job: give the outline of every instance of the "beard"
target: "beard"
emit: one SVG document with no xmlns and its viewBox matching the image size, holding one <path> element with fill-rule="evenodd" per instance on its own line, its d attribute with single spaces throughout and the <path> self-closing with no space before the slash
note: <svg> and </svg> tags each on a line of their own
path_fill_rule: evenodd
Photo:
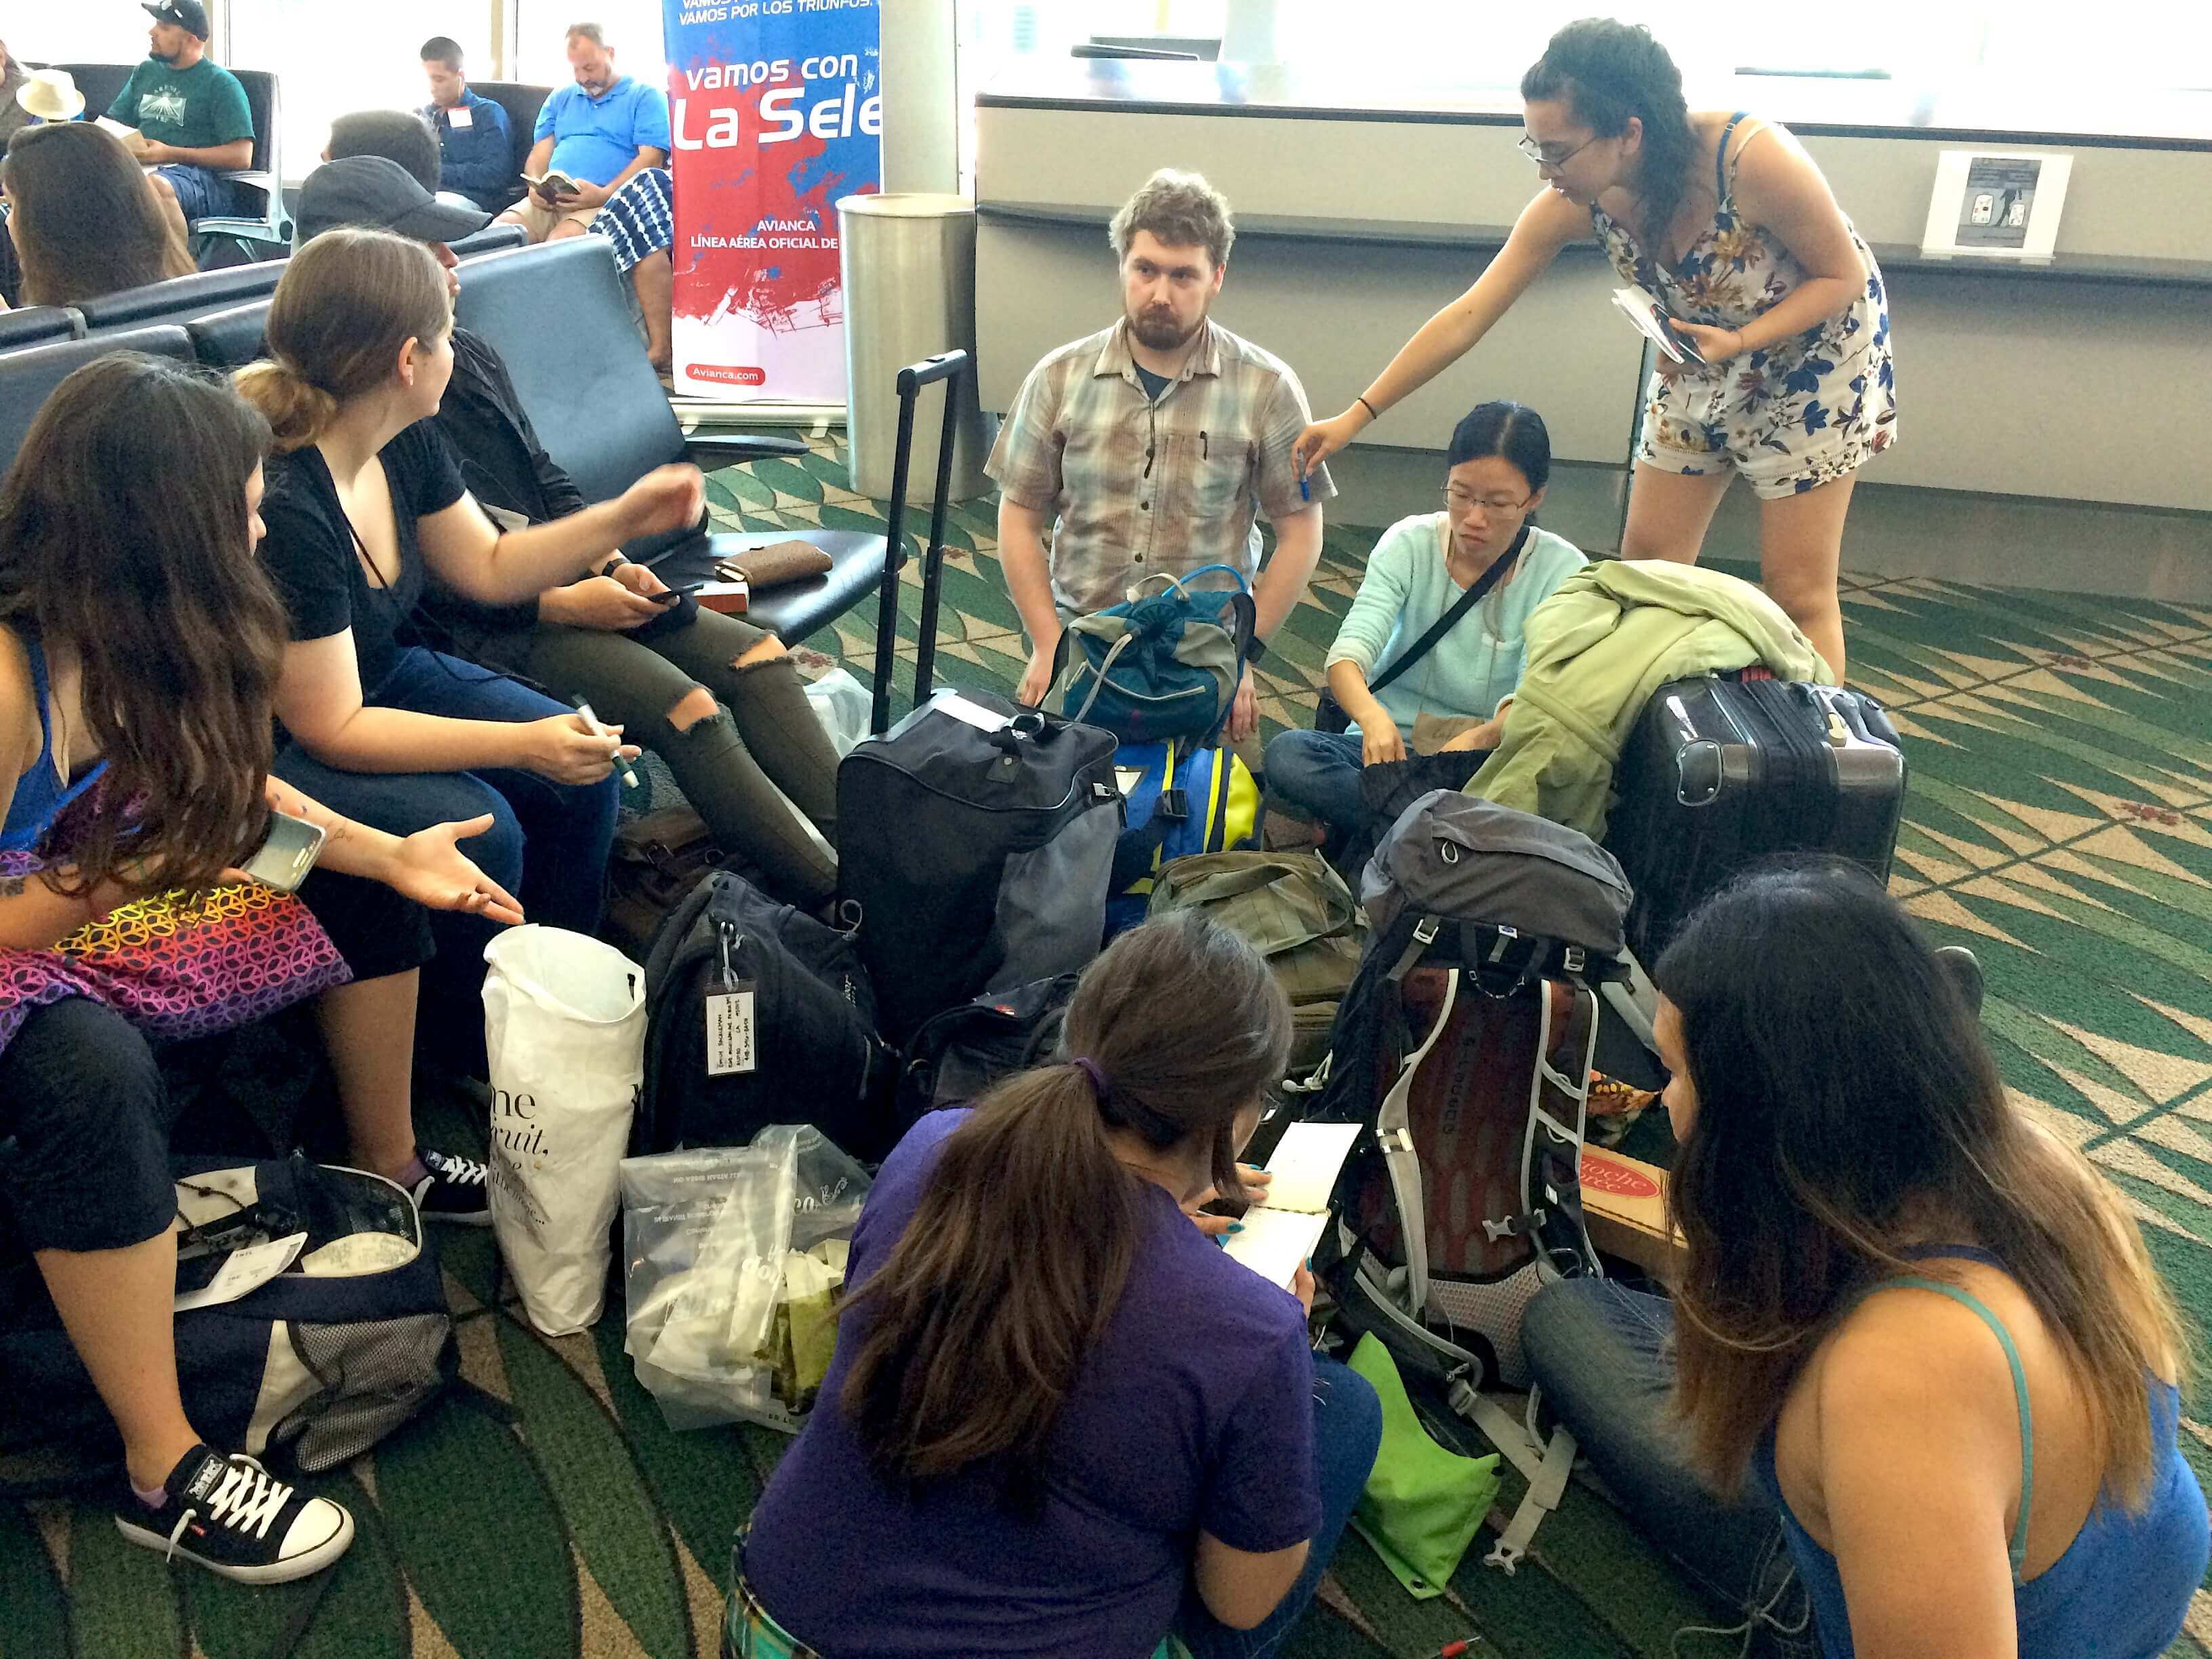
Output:
<svg viewBox="0 0 2212 1659">
<path fill-rule="evenodd" d="M 1186 328 L 1179 324 L 1171 313 L 1156 308 L 1126 315 L 1130 331 L 1139 343 L 1156 351 L 1171 350 L 1189 343 L 1205 325 L 1207 312 L 1202 308 L 1197 319 Z"/>
<path fill-rule="evenodd" d="M 164 52 L 157 49 L 152 49 L 149 54 L 156 61 L 167 64 L 173 65 L 180 54 L 174 52 Z"/>
</svg>

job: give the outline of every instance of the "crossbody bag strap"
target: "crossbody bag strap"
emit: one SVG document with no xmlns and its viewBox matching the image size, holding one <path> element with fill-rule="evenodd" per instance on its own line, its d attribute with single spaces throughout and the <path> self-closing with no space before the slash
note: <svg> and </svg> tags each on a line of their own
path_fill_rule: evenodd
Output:
<svg viewBox="0 0 2212 1659">
<path fill-rule="evenodd" d="M 1367 685 L 1370 693 L 1378 692 L 1398 678 L 1437 645 L 1514 568 L 1534 527 L 1525 522 L 1512 544 L 1408 649 Z"/>
</svg>

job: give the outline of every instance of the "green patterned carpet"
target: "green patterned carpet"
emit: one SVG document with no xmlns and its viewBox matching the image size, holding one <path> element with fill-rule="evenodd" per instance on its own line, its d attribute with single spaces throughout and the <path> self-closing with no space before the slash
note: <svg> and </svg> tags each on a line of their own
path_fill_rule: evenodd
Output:
<svg viewBox="0 0 2212 1659">
<path fill-rule="evenodd" d="M 1895 887 L 1941 941 L 1972 945 L 1988 969 L 1987 1025 L 2008 1082 L 2037 1115 L 2086 1152 L 2129 1198 L 2164 1269 L 2202 1328 L 2212 1322 L 2212 611 L 1911 580 L 1846 580 L 1854 682 L 1889 705 L 1906 736 L 1911 779 Z M 728 1546 L 783 1443 L 769 1431 L 668 1432 L 623 1358 L 618 1305 L 589 1337 L 549 1342 L 489 1304 L 495 1294 L 489 1238 L 467 1234 L 445 1251 L 466 1375 L 489 1399 L 444 1405 L 330 1482 L 360 1520 L 359 1542 L 325 1584 L 245 1591 L 126 1547 L 96 1509 L 0 1502 L 0 1659 L 258 1659 L 285 1650 L 317 1659 L 673 1659 L 714 1653 Z M 1484 1659 L 1667 1659 L 1671 1632 L 1713 1616 L 1598 1498 L 1577 1486 L 1516 1578 L 1482 1568 L 1480 1539 L 1443 1599 L 1411 1604 L 1363 1542 L 1348 1537 L 1319 1606 L 1283 1650 L 1290 1656 L 1419 1659 L 1472 1634 Z M 980 501 L 957 508 L 949 533 L 939 683 L 1008 690 L 1024 655 L 992 556 L 992 507 Z M 817 524 L 881 530 L 880 507 L 853 495 L 832 440 L 805 464 L 763 461 L 712 480 L 715 514 L 734 529 Z M 1324 655 L 1374 532 L 1333 526 L 1322 574 L 1262 670 L 1267 729 L 1304 721 Z M 872 606 L 809 645 L 868 674 L 874 649 Z M 2203 1595 L 2178 1654 L 2212 1654 L 2212 1598 Z M 2212 1477 L 2212 1430 L 2191 1419 L 2184 1443 L 2201 1474 Z M 1734 1653 L 1734 1644 L 1689 1638 L 1683 1659 Z M 901 620 L 902 676 L 911 672 L 915 607 Z M 836 1517 L 823 1518 L 822 1548 L 839 1549 Z"/>
</svg>

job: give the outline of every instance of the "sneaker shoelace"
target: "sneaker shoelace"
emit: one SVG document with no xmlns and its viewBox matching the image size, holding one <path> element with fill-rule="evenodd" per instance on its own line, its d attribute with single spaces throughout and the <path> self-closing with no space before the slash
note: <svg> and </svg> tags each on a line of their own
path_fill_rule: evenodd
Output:
<svg viewBox="0 0 2212 1659">
<path fill-rule="evenodd" d="M 208 1520 L 264 1540 L 268 1528 L 289 1501 L 294 1487 L 272 1478 L 255 1460 L 240 1453 L 225 1460 L 225 1474 L 208 1504 Z M 183 1535 L 200 1513 L 198 1504 L 187 1505 L 169 1535 L 167 1559 L 173 1559 Z"/>
<path fill-rule="evenodd" d="M 488 1182 L 488 1167 L 483 1162 L 432 1151 L 422 1154 L 424 1167 L 443 1182 L 450 1186 L 485 1188 Z"/>
</svg>

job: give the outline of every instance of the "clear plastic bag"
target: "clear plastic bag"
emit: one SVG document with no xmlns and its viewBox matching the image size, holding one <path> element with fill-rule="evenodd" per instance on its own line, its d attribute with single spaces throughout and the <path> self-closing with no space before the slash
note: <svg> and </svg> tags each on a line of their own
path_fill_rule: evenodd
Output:
<svg viewBox="0 0 2212 1659">
<path fill-rule="evenodd" d="M 804 687 L 807 698 L 841 759 L 869 734 L 873 703 L 869 690 L 845 668 L 838 667 Z"/>
<path fill-rule="evenodd" d="M 794 1432 L 810 1408 L 829 1365 L 849 1240 L 871 1182 L 864 1169 L 811 1126 L 771 1126 L 745 1148 L 702 1148 L 623 1161 L 621 1166 L 626 1270 L 627 1347 L 641 1384 L 653 1395 L 671 1427 L 679 1430 L 746 1419 Z"/>
</svg>

